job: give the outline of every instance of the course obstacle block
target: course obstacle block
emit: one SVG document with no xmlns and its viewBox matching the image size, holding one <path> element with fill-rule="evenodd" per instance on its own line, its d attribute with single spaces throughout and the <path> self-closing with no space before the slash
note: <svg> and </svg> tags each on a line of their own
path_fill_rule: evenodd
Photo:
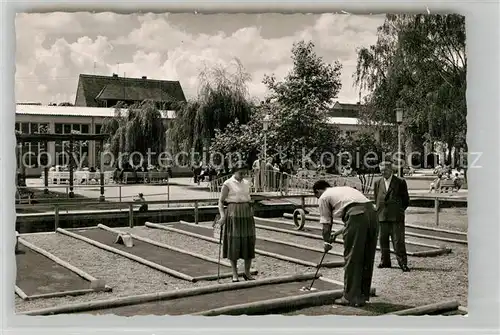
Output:
<svg viewBox="0 0 500 335">
<path fill-rule="evenodd" d="M 132 237 L 129 233 L 119 233 L 115 241 L 115 244 L 121 244 L 129 248 L 133 247 L 134 245 Z"/>
<path fill-rule="evenodd" d="M 92 280 L 90 284 L 90 288 L 96 291 L 105 291 L 109 289 L 107 288 L 104 280 L 102 279 L 95 279 L 97 280 Z"/>
</svg>

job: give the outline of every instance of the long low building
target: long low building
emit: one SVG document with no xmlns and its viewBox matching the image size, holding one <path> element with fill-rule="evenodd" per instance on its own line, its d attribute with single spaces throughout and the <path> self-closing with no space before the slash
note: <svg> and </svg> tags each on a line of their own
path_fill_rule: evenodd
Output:
<svg viewBox="0 0 500 335">
<path fill-rule="evenodd" d="M 118 110 L 114 108 L 59 106 L 27 105 L 19 104 L 16 107 L 16 119 L 15 130 L 24 133 L 32 133 L 43 132 L 59 134 L 68 134 L 74 131 L 77 131 L 83 134 L 97 134 L 101 133 L 101 128 L 105 120 L 115 116 L 117 112 L 126 114 L 127 110 Z M 38 155 L 41 152 L 48 152 L 51 157 L 57 161 L 51 165 L 63 165 L 67 164 L 62 154 L 64 142 L 47 142 L 48 148 L 44 148 L 44 143 L 30 143 L 18 144 L 17 157 L 19 163 L 22 156 L 24 156 L 25 166 L 31 166 L 26 168 L 26 176 L 38 176 L 42 173 L 39 166 Z M 78 145 L 79 151 L 79 157 L 86 157 L 83 165 L 89 167 L 97 167 L 99 162 L 100 142 L 89 141 L 88 144 Z M 169 123 L 175 116 L 175 111 L 161 111 L 167 127 Z M 29 152 L 34 153 L 31 155 L 24 154 Z"/>
<path fill-rule="evenodd" d="M 75 131 L 85 134 L 99 134 L 105 119 L 114 117 L 118 111 L 123 114 L 128 113 L 126 109 L 117 110 L 113 108 L 67 106 L 50 106 L 35 104 L 16 104 L 16 119 L 15 130 L 24 133 L 32 133 L 43 132 L 59 134 L 68 134 Z M 26 176 L 41 176 L 41 170 L 39 166 L 38 154 L 46 151 L 54 160 L 51 165 L 63 165 L 67 164 L 62 154 L 65 143 L 61 142 L 48 142 L 45 149 L 43 143 L 29 143 L 19 144 L 17 155 L 18 162 L 24 156 L 25 166 L 30 166 L 25 169 Z M 83 166 L 90 167 L 99 167 L 100 142 L 89 141 L 86 145 L 78 145 L 79 157 L 85 157 Z M 350 116 L 329 116 L 329 123 L 336 125 L 346 135 L 353 135 L 363 127 L 360 123 L 358 118 Z M 161 111 L 167 129 L 175 116 L 175 111 L 170 110 Z M 344 115 L 335 112 L 330 115 Z M 28 152 L 34 153 L 32 155 L 23 155 Z M 373 134 L 378 139 L 378 131 Z"/>
</svg>

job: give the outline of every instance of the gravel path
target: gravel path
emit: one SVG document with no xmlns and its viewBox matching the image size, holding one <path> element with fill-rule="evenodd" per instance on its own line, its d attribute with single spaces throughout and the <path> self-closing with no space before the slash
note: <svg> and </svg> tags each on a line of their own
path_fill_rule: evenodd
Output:
<svg viewBox="0 0 500 335">
<path fill-rule="evenodd" d="M 38 300 L 25 302 L 16 297 L 16 311 L 18 312 L 60 305 L 132 295 L 180 289 L 214 284 L 217 282 L 204 282 L 192 283 L 169 276 L 158 271 L 125 258 L 105 251 L 78 240 L 59 234 L 34 234 L 23 237 L 28 241 L 48 251 L 78 267 L 97 278 L 104 279 L 107 285 L 113 287 L 113 293 L 97 293 L 76 297 L 68 297 Z M 457 299 L 462 305 L 467 305 L 468 275 L 468 255 L 467 246 L 454 245 L 452 254 L 437 257 L 423 258 L 409 257 L 409 266 L 414 270 L 409 273 L 404 273 L 398 269 L 381 269 L 375 268 L 373 282 L 379 296 L 376 300 L 389 303 L 411 305 L 419 305 L 436 302 L 442 300 Z M 181 234 L 143 227 L 135 227 L 130 231 L 137 235 L 215 258 L 218 258 L 218 245 Z M 253 267 L 259 271 L 257 278 L 280 276 L 314 271 L 315 269 L 263 256 L 257 255 Z M 443 209 L 440 227 L 467 231 L 467 216 L 456 212 L 466 209 Z M 258 229 L 258 236 L 282 240 L 320 248 L 323 244 L 317 240 Z M 418 213 L 413 213 L 411 208 L 408 213 L 408 223 L 422 224 L 434 215 L 432 209 L 426 214 L 420 208 Z M 338 280 L 343 280 L 343 268 L 321 269 L 321 273 L 326 277 Z M 334 250 L 342 252 L 342 245 L 336 245 Z M 375 265 L 379 262 L 380 255 L 377 251 Z M 325 309 L 325 314 L 329 310 L 335 315 L 335 309 Z M 393 265 L 397 264 L 393 254 Z M 123 227 L 124 232 L 130 230 Z M 230 278 L 222 281 L 230 282 Z"/>
<path fill-rule="evenodd" d="M 442 208 L 439 213 L 439 223 L 436 227 L 435 218 L 435 213 L 433 208 L 419 208 L 411 207 L 407 209 L 406 219 L 406 223 L 410 224 L 447 229 L 463 232 L 467 232 L 468 230 L 467 208 Z"/>
</svg>

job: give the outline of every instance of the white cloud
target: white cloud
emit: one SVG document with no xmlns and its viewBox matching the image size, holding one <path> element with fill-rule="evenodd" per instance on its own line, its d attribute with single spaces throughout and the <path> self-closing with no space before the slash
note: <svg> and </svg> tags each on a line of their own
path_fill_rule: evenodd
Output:
<svg viewBox="0 0 500 335">
<path fill-rule="evenodd" d="M 132 77 L 146 76 L 156 79 L 179 80 L 187 96 L 193 96 L 197 91 L 199 71 L 205 66 L 228 65 L 237 57 L 252 76 L 248 91 L 259 100 L 267 92 L 262 82 L 264 74 L 273 74 L 282 79 L 291 68 L 291 48 L 293 43 L 301 39 L 311 39 L 316 43 L 318 53 L 328 62 L 341 61 L 344 66 L 342 74 L 343 87 L 338 100 L 352 102 L 357 99 L 357 93 L 352 87 L 352 74 L 355 68 L 356 48 L 374 43 L 377 26 L 384 20 L 380 17 L 323 14 L 318 16 L 313 25 L 299 25 L 304 16 L 297 15 L 297 26 L 305 27 L 298 30 L 290 20 L 286 21 L 289 27 L 280 26 L 280 31 L 289 31 L 287 35 L 271 38 L 264 35 L 257 18 L 254 25 L 243 25 L 232 30 L 212 29 L 196 31 L 174 25 L 169 14 L 120 15 L 112 13 L 53 13 L 49 14 L 21 14 L 16 17 L 17 36 L 16 83 L 16 100 L 21 101 L 32 101 L 49 102 L 74 101 L 79 73 L 92 73 L 109 75 L 113 72 Z M 212 28 L 217 25 L 217 21 L 206 16 L 206 26 Z M 185 26 L 189 28 L 189 20 L 185 19 Z M 281 25 L 278 17 L 275 26 Z"/>
</svg>

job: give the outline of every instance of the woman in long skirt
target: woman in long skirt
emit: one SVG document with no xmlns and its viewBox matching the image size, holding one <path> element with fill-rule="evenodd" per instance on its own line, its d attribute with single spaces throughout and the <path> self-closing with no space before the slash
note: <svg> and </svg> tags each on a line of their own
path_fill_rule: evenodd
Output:
<svg viewBox="0 0 500 335">
<path fill-rule="evenodd" d="M 237 267 L 237 260 L 244 259 L 245 271 L 242 277 L 246 280 L 254 280 L 250 273 L 251 265 L 252 261 L 255 257 L 255 225 L 251 200 L 250 191 L 251 187 L 250 182 L 244 179 L 248 171 L 248 166 L 242 166 L 233 170 L 233 176 L 224 182 L 219 201 L 220 224 L 222 224 L 223 235 L 222 244 L 223 257 L 229 260 L 232 266 L 233 282 L 239 282 Z M 227 209 L 224 209 L 224 203 L 227 203 Z"/>
</svg>

